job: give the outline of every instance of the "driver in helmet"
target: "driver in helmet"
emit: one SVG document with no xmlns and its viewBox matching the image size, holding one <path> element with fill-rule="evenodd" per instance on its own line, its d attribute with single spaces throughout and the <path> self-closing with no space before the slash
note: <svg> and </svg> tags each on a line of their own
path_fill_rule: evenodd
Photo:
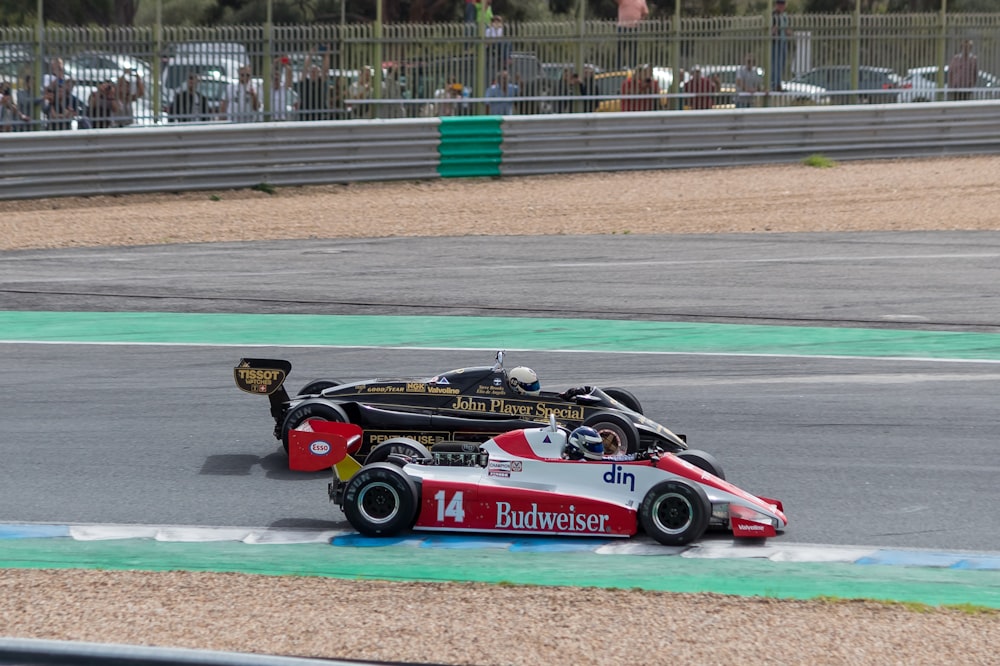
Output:
<svg viewBox="0 0 1000 666">
<path fill-rule="evenodd" d="M 537 396 L 540 392 L 540 384 L 537 374 L 531 368 L 520 366 L 512 369 L 508 372 L 508 384 L 514 392 L 524 395 L 528 395 Z"/>
<path fill-rule="evenodd" d="M 588 426 L 580 426 L 571 432 L 564 447 L 562 457 L 569 460 L 634 461 L 641 458 L 636 454 L 623 453 L 606 455 L 600 434 L 593 428 Z"/>
<path fill-rule="evenodd" d="M 602 438 L 596 430 L 588 426 L 580 426 L 571 432 L 564 447 L 562 458 L 569 460 L 604 460 L 604 448 Z"/>
</svg>

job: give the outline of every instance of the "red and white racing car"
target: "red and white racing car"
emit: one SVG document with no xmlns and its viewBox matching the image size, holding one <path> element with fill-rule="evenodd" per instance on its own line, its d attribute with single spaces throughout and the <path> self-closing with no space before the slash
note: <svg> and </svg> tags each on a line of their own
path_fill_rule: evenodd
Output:
<svg viewBox="0 0 1000 666">
<path fill-rule="evenodd" d="M 752 495 L 674 454 L 657 450 L 634 460 L 568 460 L 561 457 L 569 434 L 552 419 L 549 426 L 502 433 L 479 445 L 467 442 L 437 442 L 432 453 L 413 439 L 392 439 L 371 450 L 363 467 L 350 454 L 360 448 L 363 435 L 358 425 L 320 421 L 290 432 L 290 462 L 293 469 L 316 471 L 333 467 L 335 476 L 329 488 L 330 499 L 340 505 L 350 524 L 363 535 L 388 536 L 411 530 L 619 537 L 630 537 L 641 530 L 664 545 L 679 546 L 699 539 L 708 529 L 729 530 L 736 537 L 759 538 L 776 536 L 788 524 L 780 501 Z"/>
</svg>

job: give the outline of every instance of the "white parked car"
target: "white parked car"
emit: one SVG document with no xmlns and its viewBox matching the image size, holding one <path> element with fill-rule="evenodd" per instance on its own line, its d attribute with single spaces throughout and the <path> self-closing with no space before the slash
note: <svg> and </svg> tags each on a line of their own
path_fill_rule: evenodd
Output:
<svg viewBox="0 0 1000 666">
<path fill-rule="evenodd" d="M 899 102 L 923 102 L 934 101 L 938 99 L 938 92 L 947 93 L 947 77 L 948 67 L 944 67 L 944 73 L 941 92 L 937 88 L 938 66 L 925 66 L 909 69 L 900 86 L 902 90 L 899 96 Z M 1000 79 L 994 75 L 987 72 L 980 71 L 977 78 L 976 89 L 972 95 L 972 99 L 1000 99 Z M 946 95 L 942 94 L 940 98 L 945 99 Z"/>
</svg>

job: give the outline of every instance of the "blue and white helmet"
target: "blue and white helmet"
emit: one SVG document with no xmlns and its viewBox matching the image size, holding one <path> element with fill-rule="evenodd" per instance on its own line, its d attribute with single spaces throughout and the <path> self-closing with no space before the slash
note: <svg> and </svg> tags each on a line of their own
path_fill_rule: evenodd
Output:
<svg viewBox="0 0 1000 666">
<path fill-rule="evenodd" d="M 508 373 L 508 384 L 515 392 L 527 395 L 538 395 L 540 391 L 540 383 L 537 375 L 532 369 L 522 366 L 511 369 Z"/>
<path fill-rule="evenodd" d="M 564 451 L 567 458 L 573 460 L 587 459 L 592 460 L 602 460 L 604 452 L 604 448 L 601 436 L 595 429 L 588 426 L 580 426 L 572 431 L 568 437 Z"/>
</svg>

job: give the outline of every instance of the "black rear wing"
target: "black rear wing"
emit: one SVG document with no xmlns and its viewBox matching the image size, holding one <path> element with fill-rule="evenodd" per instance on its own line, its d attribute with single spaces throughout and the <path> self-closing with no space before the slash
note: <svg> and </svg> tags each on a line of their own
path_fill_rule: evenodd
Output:
<svg viewBox="0 0 1000 666">
<path fill-rule="evenodd" d="M 291 363 L 285 360 L 267 359 L 242 358 L 234 368 L 234 380 L 239 389 L 248 393 L 268 396 L 271 414 L 276 423 L 276 434 L 280 427 L 287 409 L 289 397 L 284 387 L 284 383 L 291 370 Z"/>
</svg>

